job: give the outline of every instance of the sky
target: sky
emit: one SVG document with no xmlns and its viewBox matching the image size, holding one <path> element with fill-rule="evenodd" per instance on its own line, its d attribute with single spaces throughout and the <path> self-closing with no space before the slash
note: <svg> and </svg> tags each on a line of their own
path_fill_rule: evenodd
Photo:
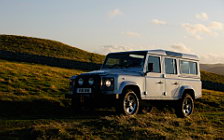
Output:
<svg viewBox="0 0 224 140">
<path fill-rule="evenodd" d="M 20 35 L 34 37 L 56 40 L 75 47 L 88 51 L 102 54 L 106 54 L 110 52 L 123 51 L 145 50 L 154 49 L 162 49 L 180 52 L 197 54 L 200 58 L 202 63 L 207 63 L 211 64 L 218 63 L 224 63 L 224 0 L 0 0 L 0 34 Z"/>
</svg>

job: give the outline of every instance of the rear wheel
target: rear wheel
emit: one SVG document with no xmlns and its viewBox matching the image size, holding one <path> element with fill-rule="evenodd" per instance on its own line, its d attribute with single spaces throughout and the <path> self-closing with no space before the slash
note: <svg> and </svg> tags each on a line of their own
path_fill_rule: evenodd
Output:
<svg viewBox="0 0 224 140">
<path fill-rule="evenodd" d="M 194 108 L 194 101 L 192 97 L 193 96 L 188 95 L 190 94 L 185 94 L 182 99 L 178 102 L 178 104 L 176 108 L 176 113 L 177 117 L 181 117 L 182 118 L 190 116 L 193 112 Z"/>
<path fill-rule="evenodd" d="M 117 106 L 118 111 L 122 113 L 122 114 L 129 115 L 134 115 L 138 113 L 139 109 L 139 99 L 135 92 L 131 90 L 127 90 L 124 95 L 125 96 L 121 97 L 118 107 Z"/>
</svg>

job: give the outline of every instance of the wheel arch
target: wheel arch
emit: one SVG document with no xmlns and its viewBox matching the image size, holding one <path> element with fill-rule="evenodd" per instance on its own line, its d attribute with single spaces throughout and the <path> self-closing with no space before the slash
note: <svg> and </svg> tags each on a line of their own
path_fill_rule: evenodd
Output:
<svg viewBox="0 0 224 140">
<path fill-rule="evenodd" d="M 180 91 L 180 95 L 179 98 L 181 99 L 183 97 L 187 94 L 189 94 L 194 100 L 195 98 L 195 92 L 193 88 L 189 86 L 182 86 Z"/>
<path fill-rule="evenodd" d="M 141 91 L 138 85 L 132 84 L 128 84 L 130 85 L 126 85 L 122 88 L 121 95 L 124 95 L 126 90 L 128 89 L 133 90 L 136 94 L 138 97 L 140 101 L 141 99 Z"/>
</svg>

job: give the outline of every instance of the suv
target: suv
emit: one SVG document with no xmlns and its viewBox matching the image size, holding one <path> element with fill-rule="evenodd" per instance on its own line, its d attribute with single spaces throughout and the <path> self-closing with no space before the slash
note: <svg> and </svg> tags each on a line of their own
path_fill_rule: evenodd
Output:
<svg viewBox="0 0 224 140">
<path fill-rule="evenodd" d="M 192 114 L 194 107 L 194 100 L 202 96 L 201 89 L 201 85 L 199 65 L 199 58 L 195 55 L 179 53 L 163 50 L 149 50 L 145 51 L 136 51 L 113 53 L 108 54 L 100 70 L 90 72 L 70 77 L 70 93 L 65 96 L 72 99 L 72 105 L 75 109 L 79 110 L 84 103 L 91 107 L 97 105 L 108 105 L 116 107 L 117 111 L 126 115 L 130 115 L 137 114 L 144 107 L 150 107 L 152 103 L 155 101 L 160 104 L 169 101 L 175 107 L 176 115 L 179 117 L 186 117 Z"/>
</svg>

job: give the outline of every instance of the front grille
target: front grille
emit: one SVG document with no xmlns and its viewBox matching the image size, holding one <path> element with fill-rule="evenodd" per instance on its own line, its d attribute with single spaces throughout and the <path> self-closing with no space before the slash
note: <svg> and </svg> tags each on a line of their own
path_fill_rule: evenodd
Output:
<svg viewBox="0 0 224 140">
<path fill-rule="evenodd" d="M 99 92 L 101 85 L 101 79 L 99 75 L 80 75 L 76 78 L 75 85 L 76 85 L 74 89 L 75 91 L 76 89 L 77 88 L 92 88 L 92 92 Z M 94 79 L 94 83 L 93 85 L 89 85 L 88 80 L 90 79 L 88 78 L 92 78 Z M 78 81 L 81 77 L 84 81 L 84 84 L 80 86 L 78 83 Z"/>
</svg>

